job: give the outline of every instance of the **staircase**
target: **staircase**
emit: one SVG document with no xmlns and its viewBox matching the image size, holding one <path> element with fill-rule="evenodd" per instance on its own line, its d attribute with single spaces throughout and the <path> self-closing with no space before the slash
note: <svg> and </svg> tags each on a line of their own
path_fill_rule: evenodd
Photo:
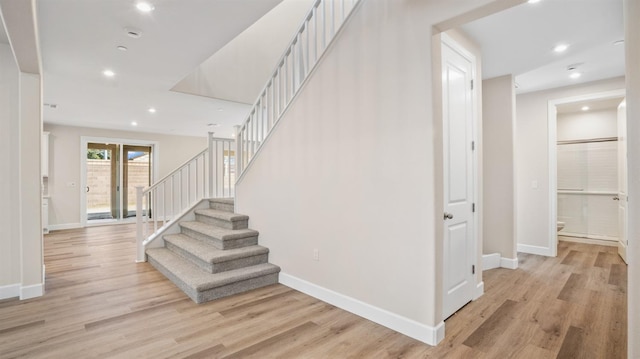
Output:
<svg viewBox="0 0 640 359">
<path fill-rule="evenodd" d="M 195 221 L 183 221 L 179 223 L 181 233 L 163 235 L 165 246 L 160 248 L 146 248 L 149 263 L 185 292 L 194 302 L 201 303 L 262 287 L 278 282 L 279 267 L 268 263 L 268 249 L 258 245 L 258 232 L 248 228 L 248 216 L 234 213 L 234 199 L 218 198 L 209 200 L 209 209 L 195 209 Z"/>
</svg>

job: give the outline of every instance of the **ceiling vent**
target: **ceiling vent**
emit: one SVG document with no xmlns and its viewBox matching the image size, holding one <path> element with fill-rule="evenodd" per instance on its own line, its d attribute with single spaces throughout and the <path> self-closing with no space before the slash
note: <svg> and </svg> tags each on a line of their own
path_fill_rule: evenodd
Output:
<svg viewBox="0 0 640 359">
<path fill-rule="evenodd" d="M 139 29 L 131 27 L 126 27 L 124 29 L 126 33 L 129 37 L 136 38 L 136 39 L 141 37 L 142 35 L 142 31 Z"/>
</svg>

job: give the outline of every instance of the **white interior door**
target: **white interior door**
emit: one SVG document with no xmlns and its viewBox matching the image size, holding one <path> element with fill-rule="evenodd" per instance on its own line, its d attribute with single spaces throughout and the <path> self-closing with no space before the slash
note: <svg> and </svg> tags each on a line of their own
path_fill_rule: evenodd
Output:
<svg viewBox="0 0 640 359">
<path fill-rule="evenodd" d="M 444 289 L 443 312 L 445 319 L 473 299 L 474 291 L 475 254 L 474 207 L 473 119 L 474 113 L 472 90 L 473 70 L 475 65 L 473 57 L 467 54 L 448 38 L 443 37 L 442 56 L 443 102 L 443 135 L 444 219 Z"/>
<path fill-rule="evenodd" d="M 627 203 L 628 199 L 627 186 L 627 142 L 626 109 L 625 101 L 624 99 L 618 107 L 618 194 L 617 198 L 619 203 L 618 210 L 619 235 L 618 244 L 618 253 L 627 264 Z"/>
</svg>

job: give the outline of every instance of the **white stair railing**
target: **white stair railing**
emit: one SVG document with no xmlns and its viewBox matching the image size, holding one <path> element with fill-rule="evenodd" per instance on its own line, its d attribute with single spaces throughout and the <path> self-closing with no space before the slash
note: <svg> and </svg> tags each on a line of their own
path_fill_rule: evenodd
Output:
<svg viewBox="0 0 640 359">
<path fill-rule="evenodd" d="M 144 247 L 163 233 L 166 228 L 187 211 L 204 198 L 225 197 L 233 197 L 235 186 L 235 146 L 232 139 L 213 138 L 213 133 L 209 133 L 208 140 L 208 148 L 199 153 L 172 172 L 146 189 L 142 186 L 136 187 L 137 258 L 138 262 L 146 261 Z"/>
<path fill-rule="evenodd" d="M 253 159 L 272 129 L 285 111 L 339 30 L 360 0 L 316 0 L 291 42 L 250 112 L 247 118 L 236 132 L 236 156 L 237 174 L 239 178 Z"/>
</svg>

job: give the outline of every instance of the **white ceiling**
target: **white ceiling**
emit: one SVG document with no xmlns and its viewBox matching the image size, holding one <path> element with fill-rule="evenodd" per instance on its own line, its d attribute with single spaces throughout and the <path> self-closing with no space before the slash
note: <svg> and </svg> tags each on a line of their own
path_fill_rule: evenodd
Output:
<svg viewBox="0 0 640 359">
<path fill-rule="evenodd" d="M 533 4 L 526 3 L 464 25 L 462 29 L 481 46 L 483 78 L 487 79 L 508 74 L 515 75 L 519 93 L 528 92 L 594 81 L 624 75 L 624 45 L 613 45 L 613 43 L 624 38 L 622 0 L 542 0 Z M 573 64 L 581 64 L 576 69 L 583 74 L 579 79 L 569 79 L 567 67 Z M 553 52 L 553 47 L 561 43 L 570 45 L 567 51 L 560 54 Z"/>
<path fill-rule="evenodd" d="M 44 119 L 46 123 L 199 136 L 213 130 L 219 137 L 232 137 L 232 126 L 241 122 L 249 109 L 249 105 L 168 91 L 204 61 L 282 0 L 152 0 L 156 10 L 147 15 L 135 10 L 135 0 L 88 1 L 84 0 L 38 0 L 40 40 L 44 71 L 44 103 L 58 105 L 55 109 L 45 106 Z M 462 29 L 480 44 L 483 50 L 483 78 L 490 78 L 510 73 L 515 75 L 521 93 L 624 75 L 624 46 L 612 46 L 613 41 L 623 39 L 622 0 L 543 0 L 536 4 L 524 4 L 465 25 Z M 582 62 L 578 69 L 585 74 L 578 80 L 569 80 L 566 66 Z M 126 35 L 124 27 L 134 27 L 142 30 L 142 37 L 136 40 Z M 552 48 L 561 41 L 571 45 L 564 54 L 553 53 Z M 117 73 L 113 79 L 106 79 L 101 72 L 108 68 Z M 124 52 L 115 49 L 119 45 L 127 46 L 129 50 Z M 146 111 L 150 106 L 158 109 L 154 115 Z M 219 123 L 220 127 L 208 127 L 209 123 Z M 131 125 L 132 121 L 138 122 L 137 128 Z"/>
<path fill-rule="evenodd" d="M 605 99 L 593 100 L 587 100 L 576 102 L 562 104 L 556 105 L 557 113 L 560 114 L 574 113 L 579 112 L 584 112 L 581 107 L 585 106 L 589 107 L 588 111 L 595 111 L 616 110 L 624 98 L 620 97 L 618 98 Z"/>
<path fill-rule="evenodd" d="M 168 90 L 205 60 L 278 4 L 282 0 L 152 0 L 155 10 L 145 15 L 136 9 L 134 0 L 89 1 L 83 0 L 38 0 L 39 31 L 44 73 L 44 103 L 58 105 L 55 109 L 45 105 L 44 122 L 49 123 L 187 135 L 203 136 L 209 130 L 222 137 L 230 137 L 233 132 L 232 125 L 241 122 L 248 110 L 247 105 L 171 92 Z M 126 35 L 125 27 L 141 29 L 142 36 L 136 40 Z M 102 73 L 106 68 L 116 72 L 115 78 L 106 78 Z M 208 122 L 222 125 L 212 129 L 207 127 Z M 128 52 L 117 50 L 118 45 L 127 46 Z M 147 111 L 150 106 L 158 111 L 153 115 Z M 137 127 L 132 127 L 131 121 L 139 122 Z"/>
</svg>

